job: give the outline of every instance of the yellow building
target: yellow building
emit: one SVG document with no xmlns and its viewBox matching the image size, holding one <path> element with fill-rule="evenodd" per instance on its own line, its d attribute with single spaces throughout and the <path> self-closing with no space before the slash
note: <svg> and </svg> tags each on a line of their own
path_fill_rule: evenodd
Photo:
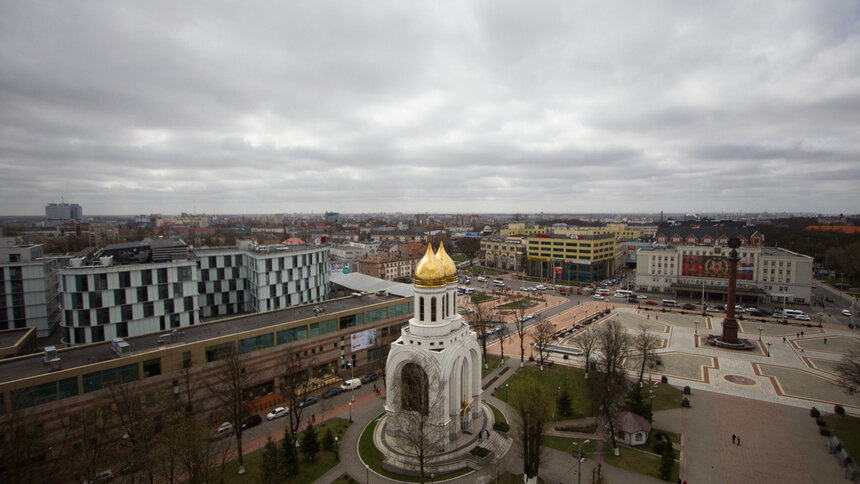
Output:
<svg viewBox="0 0 860 484">
<path fill-rule="evenodd" d="M 528 258 L 527 272 L 530 276 L 569 281 L 593 281 L 611 276 L 617 269 L 618 251 L 614 233 L 598 233 L 601 229 L 578 229 L 577 233 L 564 236 L 559 235 L 549 236 L 544 235 L 529 237 L 527 250 Z"/>
</svg>

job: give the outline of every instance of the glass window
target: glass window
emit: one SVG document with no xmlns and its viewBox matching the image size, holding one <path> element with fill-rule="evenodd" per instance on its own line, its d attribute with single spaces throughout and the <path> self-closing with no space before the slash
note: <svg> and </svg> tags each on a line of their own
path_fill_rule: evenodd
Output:
<svg viewBox="0 0 860 484">
<path fill-rule="evenodd" d="M 328 333 L 337 331 L 338 320 L 332 319 L 311 324 L 309 328 L 309 336 L 313 337 Z"/>
<path fill-rule="evenodd" d="M 384 319 L 388 318 L 388 308 L 382 308 L 374 310 L 367 311 L 366 316 L 366 322 L 370 323 Z"/>
<path fill-rule="evenodd" d="M 95 391 L 117 383 L 125 383 L 138 380 L 138 364 L 135 363 L 123 366 L 87 374 L 83 376 L 84 393 Z"/>
<path fill-rule="evenodd" d="M 270 332 L 266 334 L 260 335 L 253 337 L 241 339 L 239 341 L 239 353 L 247 353 L 261 349 L 267 348 L 273 346 L 273 336 Z"/>
<path fill-rule="evenodd" d="M 233 342 L 229 342 L 220 344 L 217 345 L 207 346 L 205 350 L 206 357 L 206 361 L 209 362 L 217 360 L 222 358 L 226 355 L 236 350 L 235 349 Z"/>
<path fill-rule="evenodd" d="M 143 361 L 143 374 L 144 378 L 147 378 L 160 375 L 161 371 L 160 358 L 149 360 Z"/>
<path fill-rule="evenodd" d="M 308 330 L 307 326 L 303 326 L 299 327 L 282 330 L 277 332 L 277 345 L 308 338 Z"/>
</svg>

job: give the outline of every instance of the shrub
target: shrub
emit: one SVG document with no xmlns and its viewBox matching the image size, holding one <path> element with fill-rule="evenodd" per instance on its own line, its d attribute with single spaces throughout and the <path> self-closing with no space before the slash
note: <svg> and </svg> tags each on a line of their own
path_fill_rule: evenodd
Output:
<svg viewBox="0 0 860 484">
<path fill-rule="evenodd" d="M 493 425 L 493 429 L 497 431 L 505 433 L 509 431 L 510 427 L 508 423 L 502 422 L 495 422 Z"/>
<path fill-rule="evenodd" d="M 688 385 L 683 388 L 683 392 L 685 395 L 689 395 L 691 394 L 691 390 L 689 386 Z"/>
<path fill-rule="evenodd" d="M 668 379 L 665 375 L 661 377 L 661 383 L 666 384 L 668 383 Z"/>
<path fill-rule="evenodd" d="M 663 455 L 662 454 L 667 444 L 663 441 L 659 441 L 654 444 L 652 448 L 653 448 L 654 453 Z"/>
<path fill-rule="evenodd" d="M 845 411 L 844 407 L 840 405 L 836 405 L 834 408 L 834 412 L 838 415 L 845 415 Z"/>
<path fill-rule="evenodd" d="M 674 466 L 675 453 L 671 446 L 672 445 L 666 445 L 661 453 L 661 458 L 660 475 L 661 479 L 666 480 L 670 480 Z"/>
<path fill-rule="evenodd" d="M 671 440 L 669 435 L 662 431 L 659 431 L 655 433 L 654 438 L 658 440 L 659 441 L 669 441 Z"/>
<path fill-rule="evenodd" d="M 817 419 L 818 418 L 820 417 L 820 413 L 818 409 L 816 407 L 812 407 L 810 411 L 810 416 Z"/>
<path fill-rule="evenodd" d="M 334 451 L 335 443 L 333 434 L 330 429 L 327 429 L 323 436 L 322 441 L 322 446 L 324 450 L 329 451 Z"/>
<path fill-rule="evenodd" d="M 682 407 L 688 408 L 690 407 L 690 403 L 689 399 L 685 397 L 682 401 Z"/>
<path fill-rule="evenodd" d="M 486 457 L 490 452 L 489 450 L 479 446 L 477 446 L 470 451 L 470 454 L 475 455 L 479 457 Z"/>
</svg>

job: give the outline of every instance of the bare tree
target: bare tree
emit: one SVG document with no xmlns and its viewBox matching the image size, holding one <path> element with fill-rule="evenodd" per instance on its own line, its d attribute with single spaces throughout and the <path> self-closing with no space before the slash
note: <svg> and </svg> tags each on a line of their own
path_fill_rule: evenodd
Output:
<svg viewBox="0 0 860 484">
<path fill-rule="evenodd" d="M 470 326 L 477 334 L 482 350 L 483 361 L 486 362 L 487 354 L 487 348 L 489 333 L 496 325 L 496 322 L 492 320 L 491 307 L 483 302 L 476 302 L 474 305 L 474 311 L 467 316 L 467 320 Z"/>
<path fill-rule="evenodd" d="M 644 372 L 646 368 L 656 357 L 656 350 L 662 346 L 658 337 L 649 333 L 644 325 L 640 324 L 637 332 L 632 341 L 632 350 L 639 355 L 642 359 L 640 367 L 639 381 L 643 381 Z"/>
<path fill-rule="evenodd" d="M 526 333 L 526 317 L 525 313 L 527 308 L 531 306 L 531 295 L 526 293 L 525 303 L 518 306 L 516 315 L 519 317 L 515 321 L 515 330 L 520 340 L 521 366 L 523 366 L 524 358 L 524 340 Z"/>
<path fill-rule="evenodd" d="M 447 438 L 447 431 L 444 425 L 437 423 L 434 418 L 440 407 L 444 405 L 447 382 L 442 379 L 432 383 L 423 369 L 435 366 L 431 359 L 420 358 L 420 364 L 414 362 L 406 364 L 401 371 L 400 387 L 401 397 L 401 410 L 391 415 L 389 423 L 391 430 L 400 441 L 400 450 L 418 461 L 420 482 L 424 484 L 426 477 L 425 465 L 428 458 L 435 453 Z"/>
<path fill-rule="evenodd" d="M 0 481 L 7 483 L 45 482 L 56 476 L 59 465 L 63 464 L 64 449 L 69 443 L 69 426 L 61 425 L 62 431 L 55 434 L 58 440 L 48 441 L 42 427 L 49 422 L 35 422 L 33 405 L 25 404 L 20 396 L 16 397 L 12 391 L 13 398 L 10 412 L 0 414 Z"/>
<path fill-rule="evenodd" d="M 236 442 L 240 473 L 244 473 L 244 459 L 242 447 L 242 430 L 241 425 L 246 413 L 246 407 L 244 399 L 244 388 L 249 384 L 249 378 L 245 371 L 242 360 L 236 349 L 234 344 L 231 344 L 218 353 L 219 360 L 217 369 L 213 374 L 213 379 L 209 383 L 209 392 L 221 403 L 220 407 L 226 418 L 232 423 Z"/>
<path fill-rule="evenodd" d="M 504 363 L 504 342 L 505 338 L 509 336 L 510 332 L 509 328 L 503 323 L 499 326 L 498 334 L 498 338 L 500 343 L 501 359 Z"/>
<path fill-rule="evenodd" d="M 628 386 L 623 363 L 629 352 L 629 337 L 616 320 L 610 320 L 598 329 L 599 337 L 598 347 L 601 354 L 598 364 L 599 377 L 589 379 L 590 392 L 599 404 L 601 413 L 607 418 L 612 445 L 617 450 L 617 445 L 615 434 L 614 415 L 622 402 Z"/>
<path fill-rule="evenodd" d="M 845 354 L 836 368 L 839 376 L 839 383 L 848 390 L 851 394 L 860 389 L 860 348 L 855 347 Z"/>
<path fill-rule="evenodd" d="M 299 405 L 308 391 L 308 385 L 310 378 L 311 369 L 313 365 L 312 361 L 302 357 L 301 353 L 294 348 L 288 348 L 281 359 L 284 374 L 281 378 L 281 394 L 284 396 L 286 404 L 289 409 L 288 418 L 290 434 L 297 434 L 301 423 L 301 416 L 304 410 Z"/>
<path fill-rule="evenodd" d="M 510 404 L 517 416 L 517 431 L 515 438 L 523 460 L 523 470 L 526 483 L 536 483 L 538 474 L 543 457 L 542 448 L 544 437 L 544 427 L 552 414 L 553 400 L 543 385 L 532 377 L 524 377 L 513 384 L 511 388 L 511 397 Z"/>
<path fill-rule="evenodd" d="M 548 345 L 552 343 L 554 339 L 554 331 L 552 323 L 548 320 L 540 319 L 539 321 L 534 327 L 531 332 L 532 338 L 539 353 L 540 366 L 542 370 L 546 360 L 549 356 L 549 352 Z"/>
<path fill-rule="evenodd" d="M 194 484 L 204 484 L 215 480 L 215 470 L 222 456 L 226 453 L 227 447 L 226 441 L 211 438 L 211 430 L 207 422 L 200 415 L 192 414 L 177 417 L 172 424 L 170 432 L 174 434 L 170 437 L 173 441 L 183 443 L 176 448 L 177 456 L 183 475 L 183 482 Z"/>
<path fill-rule="evenodd" d="M 109 398 L 116 410 L 116 416 L 119 421 L 122 437 L 118 444 L 114 448 L 114 452 L 119 460 L 126 463 L 133 476 L 135 472 L 148 476 L 150 481 L 154 479 L 153 472 L 156 444 L 161 428 L 161 411 L 171 410 L 167 408 L 152 408 L 144 410 L 134 382 L 127 382 L 114 384 L 109 387 Z M 168 393 L 164 392 L 157 401 L 164 403 L 170 402 Z"/>
<path fill-rule="evenodd" d="M 573 341 L 573 345 L 577 348 L 583 351 L 585 362 L 585 372 L 587 378 L 590 368 L 591 358 L 598 345 L 599 335 L 597 331 L 587 327 L 586 329 L 576 336 Z"/>
</svg>

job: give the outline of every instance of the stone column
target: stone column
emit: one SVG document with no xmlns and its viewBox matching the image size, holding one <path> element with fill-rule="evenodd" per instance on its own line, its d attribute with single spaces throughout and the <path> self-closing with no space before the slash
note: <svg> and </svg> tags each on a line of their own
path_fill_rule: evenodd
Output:
<svg viewBox="0 0 860 484">
<path fill-rule="evenodd" d="M 739 326 L 735 317 L 736 288 L 737 280 L 737 266 L 739 259 L 737 249 L 740 245 L 740 241 L 736 238 L 729 240 L 729 246 L 732 249 L 727 258 L 728 262 L 728 292 L 726 312 L 726 316 L 722 324 L 723 328 L 722 335 L 720 339 L 724 342 L 732 344 L 738 343 L 738 337 L 737 337 Z"/>
</svg>

